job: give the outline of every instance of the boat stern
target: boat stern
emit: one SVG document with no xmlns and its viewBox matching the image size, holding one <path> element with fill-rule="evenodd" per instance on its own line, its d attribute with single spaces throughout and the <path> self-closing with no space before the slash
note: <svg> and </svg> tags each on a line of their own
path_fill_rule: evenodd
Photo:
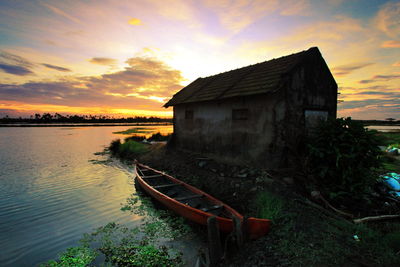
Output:
<svg viewBox="0 0 400 267">
<path fill-rule="evenodd" d="M 271 221 L 267 219 L 263 219 L 251 217 L 246 220 L 246 231 L 250 239 L 257 239 L 267 234 L 270 230 L 271 225 Z"/>
</svg>

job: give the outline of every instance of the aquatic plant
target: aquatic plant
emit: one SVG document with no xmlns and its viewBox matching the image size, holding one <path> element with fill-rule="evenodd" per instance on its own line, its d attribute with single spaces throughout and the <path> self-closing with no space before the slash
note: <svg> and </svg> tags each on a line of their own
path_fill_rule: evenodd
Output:
<svg viewBox="0 0 400 267">
<path fill-rule="evenodd" d="M 51 260 L 46 263 L 40 265 L 40 267 L 83 267 L 89 265 L 96 257 L 98 253 L 91 249 L 85 246 L 81 246 L 83 247 L 72 247 L 67 249 L 66 252 L 62 253 L 59 257 L 59 261 Z"/>
<path fill-rule="evenodd" d="M 144 221 L 140 226 L 130 228 L 111 222 L 104 226 L 98 228 L 93 232 L 89 234 L 84 234 L 83 238 L 80 240 L 81 246 L 67 249 L 65 253 L 61 254 L 58 260 L 52 260 L 41 265 L 41 267 L 70 266 L 87 266 L 93 263 L 97 255 L 104 255 L 105 259 L 105 263 L 114 266 L 183 266 L 182 254 L 171 248 L 161 244 L 160 240 L 172 240 L 179 237 L 187 236 L 190 231 L 187 225 L 183 224 L 183 219 L 174 215 L 170 212 L 165 210 L 158 210 L 154 207 L 149 198 L 133 195 L 127 199 L 126 204 L 120 209 L 142 216 Z"/>
</svg>

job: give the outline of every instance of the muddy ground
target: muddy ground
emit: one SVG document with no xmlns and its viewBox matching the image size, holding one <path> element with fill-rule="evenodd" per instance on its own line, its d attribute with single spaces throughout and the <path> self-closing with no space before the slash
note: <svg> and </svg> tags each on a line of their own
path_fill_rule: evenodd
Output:
<svg viewBox="0 0 400 267">
<path fill-rule="evenodd" d="M 280 197 L 284 200 L 285 204 L 280 219 L 274 222 L 271 232 L 267 235 L 255 241 L 248 241 L 240 250 L 230 245 L 225 259 L 221 262 L 221 266 L 394 266 L 400 263 L 396 258 L 395 254 L 398 248 L 400 255 L 400 244 L 396 244 L 392 251 L 380 251 L 380 245 L 374 240 L 392 233 L 394 228 L 400 230 L 400 223 L 383 223 L 374 227 L 385 229 L 376 234 L 363 226 L 355 226 L 350 219 L 346 219 L 329 210 L 317 201 L 311 201 L 302 188 L 295 184 L 296 178 L 284 169 L 278 172 L 271 172 L 246 166 L 236 166 L 219 162 L 201 155 L 168 149 L 164 144 L 153 145 L 151 152 L 139 157 L 139 161 L 154 168 L 165 172 L 179 179 L 199 188 L 221 200 L 237 210 L 245 216 L 257 216 L 257 207 L 253 205 L 256 195 L 260 192 L 267 191 Z"/>
</svg>

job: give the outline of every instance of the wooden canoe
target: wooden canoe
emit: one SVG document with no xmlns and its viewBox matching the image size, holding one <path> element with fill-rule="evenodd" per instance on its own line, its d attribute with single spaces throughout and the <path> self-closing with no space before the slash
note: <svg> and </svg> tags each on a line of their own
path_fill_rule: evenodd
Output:
<svg viewBox="0 0 400 267">
<path fill-rule="evenodd" d="M 229 233 L 233 231 L 234 227 L 233 217 L 239 218 L 244 226 L 243 231 L 252 239 L 256 239 L 268 233 L 271 225 L 271 221 L 267 219 L 261 219 L 252 217 L 247 218 L 246 222 L 243 222 L 243 216 L 231 207 L 206 193 L 171 176 L 142 164 L 135 162 L 134 169 L 137 181 L 146 192 L 165 206 L 183 217 L 187 219 L 202 225 L 207 225 L 207 220 L 209 217 L 216 216 L 219 225 L 219 229 L 223 232 Z"/>
</svg>

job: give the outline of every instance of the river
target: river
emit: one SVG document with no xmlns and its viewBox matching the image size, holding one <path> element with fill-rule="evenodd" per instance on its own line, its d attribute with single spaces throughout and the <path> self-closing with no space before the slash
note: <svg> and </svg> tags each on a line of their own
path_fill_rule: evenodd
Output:
<svg viewBox="0 0 400 267">
<path fill-rule="evenodd" d="M 57 255 L 69 247 L 76 246 L 83 233 L 91 232 L 93 229 L 111 222 L 126 224 L 130 226 L 137 225 L 141 219 L 137 216 L 120 211 L 121 204 L 135 191 L 130 170 L 122 166 L 116 161 L 109 161 L 107 155 L 98 154 L 114 139 L 127 137 L 112 133 L 132 128 L 132 126 L 115 126 L 111 127 L 10 127 L 0 128 L 0 266 L 35 266 L 48 260 L 57 258 Z M 172 131 L 172 126 L 160 126 L 163 133 Z M 150 126 L 156 131 L 158 126 Z"/>
</svg>

